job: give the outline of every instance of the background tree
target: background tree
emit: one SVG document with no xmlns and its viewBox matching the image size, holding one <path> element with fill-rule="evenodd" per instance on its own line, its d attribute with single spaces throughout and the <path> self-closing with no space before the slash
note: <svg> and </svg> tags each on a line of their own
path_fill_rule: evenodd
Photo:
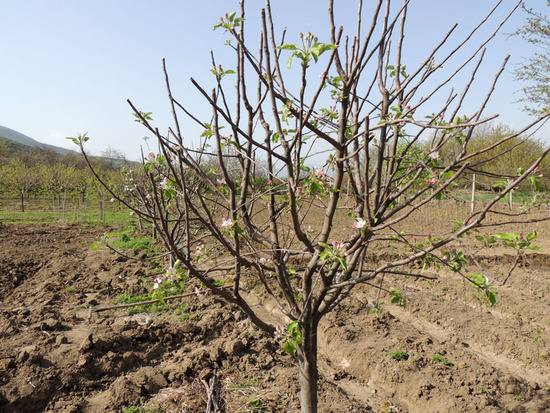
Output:
<svg viewBox="0 0 550 413">
<path fill-rule="evenodd" d="M 33 189 L 37 189 L 39 185 L 37 180 L 38 176 L 35 170 L 27 167 L 25 163 L 17 159 L 12 159 L 3 169 L 2 177 L 6 181 L 8 186 L 17 193 L 20 200 L 20 208 L 22 212 L 25 212 L 25 199 Z"/>
<path fill-rule="evenodd" d="M 123 152 L 109 146 L 101 152 L 101 156 L 108 162 L 111 167 L 115 167 L 127 162 L 126 156 Z"/>
<path fill-rule="evenodd" d="M 541 113 L 550 110 L 550 17 L 542 12 L 538 12 L 524 5 L 523 7 L 528 16 L 526 24 L 515 33 L 536 47 L 537 51 L 526 63 L 516 70 L 516 78 L 529 84 L 522 89 L 525 97 L 521 100 L 525 103 L 526 110 L 533 113 Z M 550 0 L 546 0 L 546 5 L 550 8 Z"/>
</svg>

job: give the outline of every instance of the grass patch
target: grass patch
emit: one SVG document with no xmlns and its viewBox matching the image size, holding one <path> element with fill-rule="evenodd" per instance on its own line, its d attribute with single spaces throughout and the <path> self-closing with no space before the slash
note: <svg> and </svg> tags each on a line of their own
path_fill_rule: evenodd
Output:
<svg viewBox="0 0 550 413">
<path fill-rule="evenodd" d="M 261 398 L 257 397 L 254 397 L 247 402 L 248 407 L 252 413 L 263 413 L 267 411 Z"/>
<path fill-rule="evenodd" d="M 229 385 L 229 390 L 234 391 L 256 388 L 258 384 L 257 380 L 251 379 L 247 379 L 249 380 L 244 380 L 241 382 L 236 383 L 232 384 Z"/>
<path fill-rule="evenodd" d="M 69 286 L 65 288 L 64 287 L 63 291 L 68 294 L 74 294 L 76 291 L 76 287 L 74 286 Z"/>
<path fill-rule="evenodd" d="M 153 300 L 159 300 L 158 302 L 151 304 L 138 305 L 129 309 L 129 314 L 135 314 L 147 312 L 162 312 L 166 310 L 167 303 L 164 299 L 170 296 L 181 294 L 185 291 L 188 280 L 188 273 L 184 270 L 180 268 L 175 271 L 174 279 L 162 281 L 157 289 L 152 289 L 147 293 L 134 295 L 125 293 L 119 295 L 117 299 L 117 304 L 130 304 Z M 179 304 L 174 310 L 174 315 L 185 320 L 189 317 L 184 304 Z"/>
<path fill-rule="evenodd" d="M 432 356 L 432 361 L 434 361 L 442 364 L 448 367 L 452 367 L 453 365 L 453 363 L 441 354 L 439 353 L 437 353 Z"/>
<path fill-rule="evenodd" d="M 75 223 L 93 225 L 126 226 L 132 223 L 133 219 L 127 211 L 105 211 L 105 221 L 102 222 L 98 211 L 80 211 L 76 214 L 72 212 L 53 211 L 41 210 L 29 210 L 24 212 L 18 211 L 12 211 L 0 210 L 0 222 L 7 224 L 42 224 Z"/>
<path fill-rule="evenodd" d="M 409 356 L 409 355 L 407 352 L 403 351 L 393 351 L 389 353 L 389 355 L 393 360 L 400 361 L 408 360 Z"/>
<path fill-rule="evenodd" d="M 116 249 L 124 251 L 144 252 L 153 253 L 157 252 L 152 237 L 147 235 L 139 234 L 134 226 L 130 225 L 122 229 L 109 232 L 109 233 L 104 236 L 104 241 Z"/>
</svg>

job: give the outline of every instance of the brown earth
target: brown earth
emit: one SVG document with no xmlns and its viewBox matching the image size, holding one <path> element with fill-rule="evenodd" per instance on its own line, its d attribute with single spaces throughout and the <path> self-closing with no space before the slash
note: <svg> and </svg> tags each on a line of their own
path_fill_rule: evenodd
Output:
<svg viewBox="0 0 550 413">
<path fill-rule="evenodd" d="M 125 311 L 98 313 L 90 317 L 89 306 L 113 302 L 120 292 L 144 292 L 143 281 L 150 281 L 155 274 L 144 256 L 127 259 L 102 248 L 94 252 L 89 247 L 105 230 L 80 226 L 0 226 L 0 412 L 120 412 L 123 406 L 140 405 L 163 408 L 165 412 L 204 412 L 206 393 L 202 380 L 207 381 L 215 372 L 220 381 L 222 403 L 226 412 L 291 412 L 297 410 L 296 368 L 275 342 L 259 334 L 241 314 L 209 296 L 196 296 L 185 300 L 186 319 L 169 312 L 130 315 Z M 372 304 L 378 298 L 376 290 L 364 287 L 322 323 L 320 335 L 321 412 L 550 412 L 550 275 L 547 258 L 542 251 L 526 261 L 505 287 L 495 287 L 499 298 L 497 306 L 491 310 L 466 283 L 443 271 L 438 280 L 387 279 L 385 286 L 394 286 L 406 292 L 406 307 L 391 305 L 383 294 L 384 308 L 373 312 Z M 511 257 L 487 257 L 479 262 L 495 281 L 501 278 Z M 407 354 L 399 362 L 389 355 L 399 351 Z M 257 306 L 269 311 L 270 305 L 264 300 L 257 300 Z"/>
<path fill-rule="evenodd" d="M 190 299 L 186 302 L 187 321 L 170 314 L 139 314 L 128 317 L 127 312 L 90 314 L 88 306 L 113 301 L 117 294 L 124 292 L 143 292 L 142 281 L 152 279 L 155 270 L 147 267 L 146 261 L 125 259 L 106 250 L 92 251 L 89 247 L 104 231 L 82 226 L 1 226 L 0 235 L 0 412 L 12 413 L 35 412 L 120 412 L 123 406 L 148 404 L 162 407 L 164 412 L 205 412 L 206 392 L 201 380 L 208 380 L 215 370 L 221 382 L 221 397 L 227 412 L 264 411 L 296 411 L 296 369 L 275 343 L 258 333 L 236 309 L 227 308 L 208 295 Z M 371 412 L 333 384 L 324 380 L 321 384 L 321 411 L 348 412 Z"/>
</svg>

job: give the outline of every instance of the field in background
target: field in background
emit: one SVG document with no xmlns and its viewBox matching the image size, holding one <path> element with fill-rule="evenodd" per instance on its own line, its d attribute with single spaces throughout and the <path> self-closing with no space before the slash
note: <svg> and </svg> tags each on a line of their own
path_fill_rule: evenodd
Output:
<svg viewBox="0 0 550 413">
<path fill-rule="evenodd" d="M 9 224 L 41 224 L 64 223 L 78 223 L 94 225 L 104 224 L 107 225 L 127 225 L 133 222 L 133 218 L 125 207 L 109 202 L 103 202 L 103 212 L 102 213 L 99 200 L 88 200 L 84 201 L 72 199 L 65 202 L 64 206 L 58 203 L 54 203 L 50 200 L 36 199 L 32 199 L 25 200 L 25 211 L 22 212 L 20 206 L 20 200 L 16 199 L 5 199 L 0 198 L 0 223 Z"/>
</svg>

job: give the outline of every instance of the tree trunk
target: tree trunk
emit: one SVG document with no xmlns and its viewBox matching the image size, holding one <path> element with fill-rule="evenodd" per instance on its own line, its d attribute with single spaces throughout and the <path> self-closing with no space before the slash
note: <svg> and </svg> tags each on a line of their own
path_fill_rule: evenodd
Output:
<svg viewBox="0 0 550 413">
<path fill-rule="evenodd" d="M 317 354 L 317 336 L 318 322 L 304 322 L 303 331 L 303 343 L 300 347 L 299 364 L 300 374 L 299 378 L 300 388 L 300 399 L 301 413 L 318 413 L 318 377 Z"/>
<path fill-rule="evenodd" d="M 21 212 L 25 212 L 24 201 L 24 194 L 25 193 L 21 192 L 20 201 L 20 206 Z"/>
</svg>

